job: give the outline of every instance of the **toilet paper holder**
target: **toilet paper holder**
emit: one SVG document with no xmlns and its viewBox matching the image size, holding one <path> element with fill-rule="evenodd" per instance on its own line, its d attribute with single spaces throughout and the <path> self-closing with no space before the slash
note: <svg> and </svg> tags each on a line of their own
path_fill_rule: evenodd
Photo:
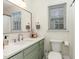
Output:
<svg viewBox="0 0 79 59">
<path fill-rule="evenodd" d="M 63 43 L 65 47 L 69 47 L 70 43 L 67 41 L 63 41 Z"/>
</svg>

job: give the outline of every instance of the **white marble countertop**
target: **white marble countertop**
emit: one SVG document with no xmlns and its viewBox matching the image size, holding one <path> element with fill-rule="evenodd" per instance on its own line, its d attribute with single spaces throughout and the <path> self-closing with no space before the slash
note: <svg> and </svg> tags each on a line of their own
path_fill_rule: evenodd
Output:
<svg viewBox="0 0 79 59">
<path fill-rule="evenodd" d="M 27 48 L 33 44 L 43 39 L 45 37 L 39 37 L 37 38 L 26 38 L 22 41 L 11 44 L 10 44 L 4 48 L 3 53 L 3 58 L 6 59 L 16 54 L 26 48 Z"/>
</svg>

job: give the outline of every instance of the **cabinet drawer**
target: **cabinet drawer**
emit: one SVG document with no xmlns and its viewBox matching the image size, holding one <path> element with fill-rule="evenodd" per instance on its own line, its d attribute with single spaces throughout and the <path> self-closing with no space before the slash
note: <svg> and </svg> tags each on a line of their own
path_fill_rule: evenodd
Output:
<svg viewBox="0 0 79 59">
<path fill-rule="evenodd" d="M 37 43 L 24 50 L 24 56 L 30 53 L 35 49 L 39 47 L 39 43 Z"/>
</svg>

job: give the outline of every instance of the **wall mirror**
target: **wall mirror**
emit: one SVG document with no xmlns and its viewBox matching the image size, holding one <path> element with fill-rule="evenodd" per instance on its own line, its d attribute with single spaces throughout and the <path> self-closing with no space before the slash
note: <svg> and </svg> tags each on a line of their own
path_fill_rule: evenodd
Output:
<svg viewBox="0 0 79 59">
<path fill-rule="evenodd" d="M 28 11 L 22 8 L 21 8 L 18 6 L 6 0 L 3 0 L 3 33 L 8 33 L 21 32 L 27 32 L 28 30 L 31 31 L 31 13 Z M 28 25 L 29 28 L 28 29 L 26 28 Z"/>
</svg>

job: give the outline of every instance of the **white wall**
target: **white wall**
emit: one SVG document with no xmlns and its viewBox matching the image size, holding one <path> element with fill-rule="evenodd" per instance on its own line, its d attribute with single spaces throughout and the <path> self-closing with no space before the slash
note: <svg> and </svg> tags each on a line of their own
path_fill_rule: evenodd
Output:
<svg viewBox="0 0 79 59">
<path fill-rule="evenodd" d="M 10 17 L 5 15 L 3 17 L 3 33 L 9 33 L 10 31 Z"/>
<path fill-rule="evenodd" d="M 70 14 L 69 12 L 71 19 L 70 17 L 70 21 L 71 25 L 70 24 L 71 28 L 70 33 L 70 39 L 69 37 L 71 45 L 70 47 L 70 51 L 71 53 L 69 54 L 73 56 L 70 56 L 74 59 L 75 59 L 75 31 L 74 33 L 75 29 L 75 22 L 74 24 L 75 20 L 75 7 L 74 6 L 76 5 L 73 5 L 70 9 Z"/>
<path fill-rule="evenodd" d="M 40 36 L 42 33 L 46 33 L 47 32 L 46 42 L 46 46 L 45 49 L 49 50 L 50 46 L 49 48 L 49 40 L 52 39 L 52 40 L 55 39 L 62 40 L 66 40 L 70 42 L 70 53 L 71 59 L 74 59 L 74 39 L 75 41 L 74 36 L 74 6 L 70 7 L 70 6 L 72 2 L 72 0 L 29 0 L 28 6 L 30 9 L 30 10 L 33 14 L 33 27 L 35 27 L 36 22 L 38 22 L 39 20 L 41 27 L 40 31 L 39 29 L 38 31 Z M 66 22 L 67 30 L 65 31 L 50 31 L 52 32 L 48 31 L 48 6 L 52 5 L 61 4 L 62 3 L 67 3 L 67 4 L 66 8 L 67 6 L 66 11 L 67 9 L 66 14 Z"/>
</svg>

